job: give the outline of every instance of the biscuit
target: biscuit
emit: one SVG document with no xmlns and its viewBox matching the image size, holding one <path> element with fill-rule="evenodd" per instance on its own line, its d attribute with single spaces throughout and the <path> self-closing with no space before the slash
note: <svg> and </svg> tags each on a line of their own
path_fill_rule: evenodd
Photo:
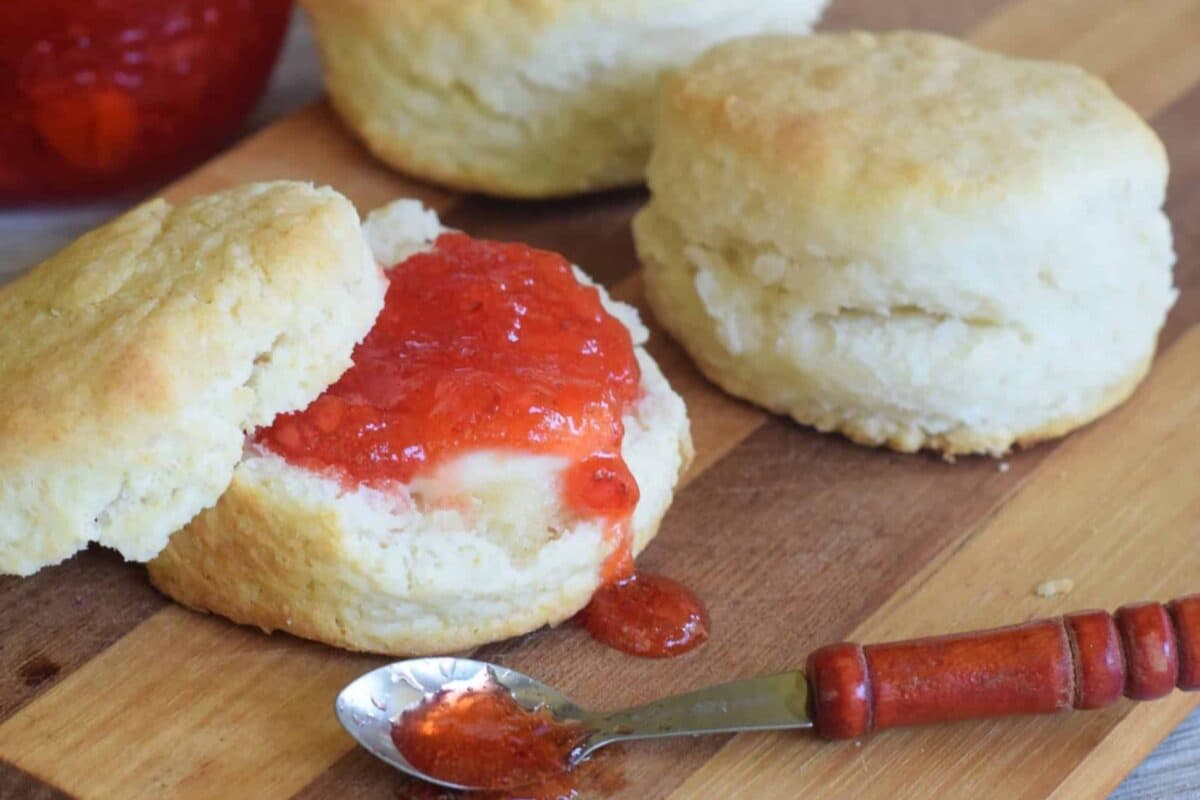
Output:
<svg viewBox="0 0 1200 800">
<path fill-rule="evenodd" d="M 603 520 L 583 517 L 566 507 L 559 487 L 566 464 L 562 457 L 496 450 L 469 451 L 398 488 L 346 487 L 337 477 L 294 465 L 258 444 L 250 446 L 222 500 L 187 526 L 149 566 L 152 582 L 180 603 L 269 631 L 280 630 L 348 649 L 407 655 L 453 652 L 563 621 L 585 605 L 602 579 L 602 569 L 615 547 Z M 654 536 L 692 451 L 685 407 L 641 345 L 649 336 L 633 308 L 609 299 L 600 289 L 607 310 L 631 331 L 642 376 L 640 399 L 625 413 L 622 454 L 641 489 L 631 522 L 634 554 L 641 551 Z M 412 201 L 396 203 L 368 218 L 367 231 L 382 264 L 426 247 L 441 230 L 434 215 Z"/>
<path fill-rule="evenodd" d="M 156 199 L 89 233 L 14 282 L 0 298 L 0 492 L 0 573 L 28 574 L 61 560 L 94 541 L 119 550 L 128 560 L 148 560 L 161 550 L 170 534 L 220 497 L 241 457 L 245 433 L 280 413 L 305 406 L 346 369 L 354 346 L 369 329 L 382 305 L 385 282 L 369 251 L 354 207 L 338 193 L 295 182 L 252 184 L 196 199 L 177 207 Z"/>
<path fill-rule="evenodd" d="M 1174 302 L 1172 232 L 1162 209 L 1169 168 L 1163 146 L 1146 124 L 1099 80 L 1072 65 L 1008 58 L 933 34 L 901 32 L 879 35 L 856 33 L 746 39 L 718 46 L 664 86 L 655 151 L 647 172 L 653 199 L 634 221 L 650 305 L 667 330 L 683 344 L 707 376 L 726 390 L 823 431 L 839 431 L 857 442 L 908 451 L 1004 454 L 1010 447 L 1064 434 L 1106 412 L 1130 395 L 1148 368 L 1166 312 Z"/>
<path fill-rule="evenodd" d="M 508 197 L 545 198 L 640 183 L 651 140 L 655 96 L 662 73 L 690 62 L 710 45 L 732 37 L 769 31 L 806 33 L 828 0 L 765 0 L 748 4 L 737 0 L 305 0 L 321 52 L 326 85 L 334 108 L 375 155 L 403 172 L 458 189 Z"/>
</svg>

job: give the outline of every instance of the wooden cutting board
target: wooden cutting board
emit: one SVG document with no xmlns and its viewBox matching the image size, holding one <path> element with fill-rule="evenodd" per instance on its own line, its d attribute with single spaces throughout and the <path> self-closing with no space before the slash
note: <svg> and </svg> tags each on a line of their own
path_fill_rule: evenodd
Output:
<svg viewBox="0 0 1200 800">
<path fill-rule="evenodd" d="M 1146 384 L 1124 408 L 1064 441 L 1015 455 L 1003 464 L 987 459 L 940 460 L 867 450 L 793 425 L 721 394 L 699 377 L 679 350 L 659 332 L 651 348 L 690 407 L 699 457 L 643 564 L 681 578 L 708 599 L 715 635 L 701 651 L 672 662 L 638 660 L 607 650 L 570 625 L 485 648 L 480 655 L 548 679 L 588 707 L 617 707 L 710 683 L 798 666 L 813 647 L 848 636 L 867 641 L 999 625 L 1084 607 L 1103 607 L 1200 591 L 1200 247 L 1200 3 L 1196 0 L 842 0 L 829 11 L 823 27 L 919 27 L 943 30 L 1010 53 L 1075 61 L 1106 77 L 1122 97 L 1153 122 L 1170 150 L 1174 170 L 1168 208 L 1175 225 L 1181 297 L 1163 336 L 1161 354 Z M 149 588 L 142 569 L 96 548 L 30 579 L 0 578 L 0 797 L 193 798 L 408 797 L 410 785 L 356 749 L 331 714 L 334 694 L 349 679 L 384 662 L 279 635 L 268 636 L 174 607 Z M 997 721 L 885 733 L 863 743 L 827 744 L 799 734 L 750 735 L 642 744 L 610 760 L 589 796 L 698 798 L 1103 797 L 1200 699 L 1179 694 L 1161 702 L 1051 718 Z M 644 197 L 633 191 L 553 204 L 524 204 L 465 197 L 409 182 L 371 161 L 320 104 L 277 124 L 168 190 L 176 198 L 248 180 L 288 177 L 331 183 L 365 210 L 398 195 L 415 195 L 439 210 L 448 223 L 478 235 L 519 240 L 564 252 L 628 300 L 640 303 L 640 285 L 627 222 Z M 1038 598 L 1034 586 L 1064 576 L 1076 584 L 1067 597 Z"/>
</svg>

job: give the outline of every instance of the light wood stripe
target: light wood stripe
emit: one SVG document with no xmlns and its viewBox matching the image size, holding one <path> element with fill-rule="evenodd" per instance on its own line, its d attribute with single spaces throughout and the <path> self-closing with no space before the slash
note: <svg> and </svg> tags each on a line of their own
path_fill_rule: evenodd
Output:
<svg viewBox="0 0 1200 800">
<path fill-rule="evenodd" d="M 327 104 L 322 100 L 249 137 L 236 148 L 208 162 L 200 169 L 174 183 L 162 195 L 174 201 L 246 182 L 282 179 L 307 180 L 322 185 L 333 185 L 363 210 L 371 209 L 398 197 L 412 197 L 443 213 L 462 198 L 453 193 L 380 169 L 368 153 L 343 131 Z"/>
<path fill-rule="evenodd" d="M 1013 0 L 991 16 L 973 31 L 968 39 L 979 46 L 1016 56 L 1034 58 L 1060 58 L 1066 44 L 1085 35 L 1104 18 L 1131 4 L 1129 0 Z"/>
<path fill-rule="evenodd" d="M 234 788 L 244 797 L 285 797 L 295 792 L 352 745 L 330 711 L 337 688 L 380 662 L 280 636 L 265 641 L 260 633 L 170 606 L 147 621 L 0 727 L 0 755 L 82 798 L 213 797 L 213 787 Z M 151 719 L 132 710 L 149 706 L 155 710 Z M 179 742 L 187 741 L 187 758 L 179 758 Z"/>
<path fill-rule="evenodd" d="M 1200 362 L 1200 329 L 1193 329 L 1166 354 L 1143 392 L 1112 417 L 1065 442 L 1043 462 L 1023 489 L 941 563 L 932 565 L 848 637 L 866 642 L 993 626 L 1090 607 L 1111 608 L 1134 599 L 1165 599 L 1195 590 L 1200 567 L 1193 523 L 1200 518 L 1200 497 L 1194 491 L 1195 476 L 1200 473 L 1200 394 L 1194 390 L 1194 365 Z M 828 744 L 802 735 L 738 736 L 671 796 L 678 799 L 734 796 L 736 792 L 763 800 L 803 797 L 893 798 L 899 785 L 916 797 L 970 796 L 984 786 L 993 797 L 1041 797 L 1058 790 L 1065 797 L 1101 797 L 1154 741 L 1133 726 L 1161 716 L 1155 728 L 1163 733 L 1199 703 L 1198 696 L 1179 693 L 1132 716 L 1133 706 L 1123 703 L 1104 711 L 1045 718 L 974 723 L 884 733 L 865 743 Z M 1078 587 L 1066 598 L 1038 599 L 1032 590 L 1040 580 L 1073 577 Z M 1131 735 L 1107 745 L 1103 764 L 1090 752 L 1122 724 Z M 1164 509 L 1164 496 L 1177 503 Z"/>
<path fill-rule="evenodd" d="M 1063 59 L 1081 65 L 1106 79 L 1117 93 L 1145 117 L 1153 117 L 1189 90 L 1200 76 L 1200 4 L 1194 0 L 1156 0 L 1156 2 L 1126 2 L 1113 13 L 1102 18 L 1085 34 L 1065 48 L 1059 55 Z"/>
<path fill-rule="evenodd" d="M 1108 80 L 1115 92 L 1146 118 L 1153 116 L 1184 94 L 1200 77 L 1200 4 L 1192 0 L 1160 0 L 1137 2 L 1126 0 L 1019 0 L 986 22 L 970 39 L 979 45 L 1010 54 L 1034 58 L 1050 58 L 1075 63 Z"/>
</svg>

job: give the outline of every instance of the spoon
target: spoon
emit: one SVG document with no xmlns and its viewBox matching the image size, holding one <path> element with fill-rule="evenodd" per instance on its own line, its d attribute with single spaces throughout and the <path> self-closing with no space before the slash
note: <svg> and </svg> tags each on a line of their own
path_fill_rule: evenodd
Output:
<svg viewBox="0 0 1200 800">
<path fill-rule="evenodd" d="M 1115 702 L 1122 695 L 1138 701 L 1160 698 L 1175 689 L 1200 690 L 1200 594 L 1163 604 L 1145 603 L 1124 606 L 1113 615 L 1095 610 L 994 630 L 867 646 L 841 643 L 821 648 L 808 657 L 807 669 L 736 681 L 618 711 L 598 713 L 584 710 L 555 689 L 513 669 L 465 658 L 422 658 L 394 663 L 361 676 L 339 693 L 335 708 L 340 722 L 364 748 L 393 767 L 428 782 L 453 789 L 488 789 L 445 781 L 414 768 L 392 741 L 393 726 L 402 715 L 446 691 L 499 686 L 524 710 L 545 712 L 556 721 L 582 726 L 579 743 L 569 755 L 571 768 L 600 748 L 618 742 L 675 736 L 786 729 L 812 729 L 829 739 L 855 739 L 884 728 L 964 719 L 1100 708 Z"/>
</svg>

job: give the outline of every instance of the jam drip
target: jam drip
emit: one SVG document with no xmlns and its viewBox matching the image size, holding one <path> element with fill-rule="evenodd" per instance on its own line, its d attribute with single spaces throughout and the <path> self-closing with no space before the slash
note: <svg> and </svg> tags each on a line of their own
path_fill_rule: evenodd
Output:
<svg viewBox="0 0 1200 800">
<path fill-rule="evenodd" d="M 452 457 L 474 450 L 495 449 L 564 456 L 572 462 L 564 479 L 565 502 L 579 515 L 606 518 L 627 549 L 625 524 L 638 500 L 638 486 L 621 456 L 624 411 L 639 397 L 640 373 L 629 331 L 603 309 L 597 289 L 580 284 L 562 256 L 521 245 L 477 240 L 453 232 L 440 236 L 432 250 L 412 257 L 389 270 L 385 307 L 373 329 L 354 352 L 352 368 L 304 411 L 279 416 L 271 427 L 258 431 L 257 440 L 295 464 L 317 470 L 332 469 L 352 483 L 379 486 L 408 481 Z"/>
<path fill-rule="evenodd" d="M 573 797 L 570 756 L 587 735 L 581 724 L 557 722 L 545 709 L 533 711 L 521 707 L 504 688 L 491 683 L 485 687 L 463 691 L 443 691 L 401 716 L 392 727 L 392 740 L 401 754 L 418 770 L 439 780 L 506 793 L 521 789 L 523 797 Z"/>
<path fill-rule="evenodd" d="M 686 586 L 665 576 L 636 572 L 624 580 L 602 586 L 578 617 L 580 623 L 594 638 L 611 647 L 633 655 L 657 658 L 677 656 L 702 645 L 709 637 L 710 619 L 703 602 Z"/>
</svg>

